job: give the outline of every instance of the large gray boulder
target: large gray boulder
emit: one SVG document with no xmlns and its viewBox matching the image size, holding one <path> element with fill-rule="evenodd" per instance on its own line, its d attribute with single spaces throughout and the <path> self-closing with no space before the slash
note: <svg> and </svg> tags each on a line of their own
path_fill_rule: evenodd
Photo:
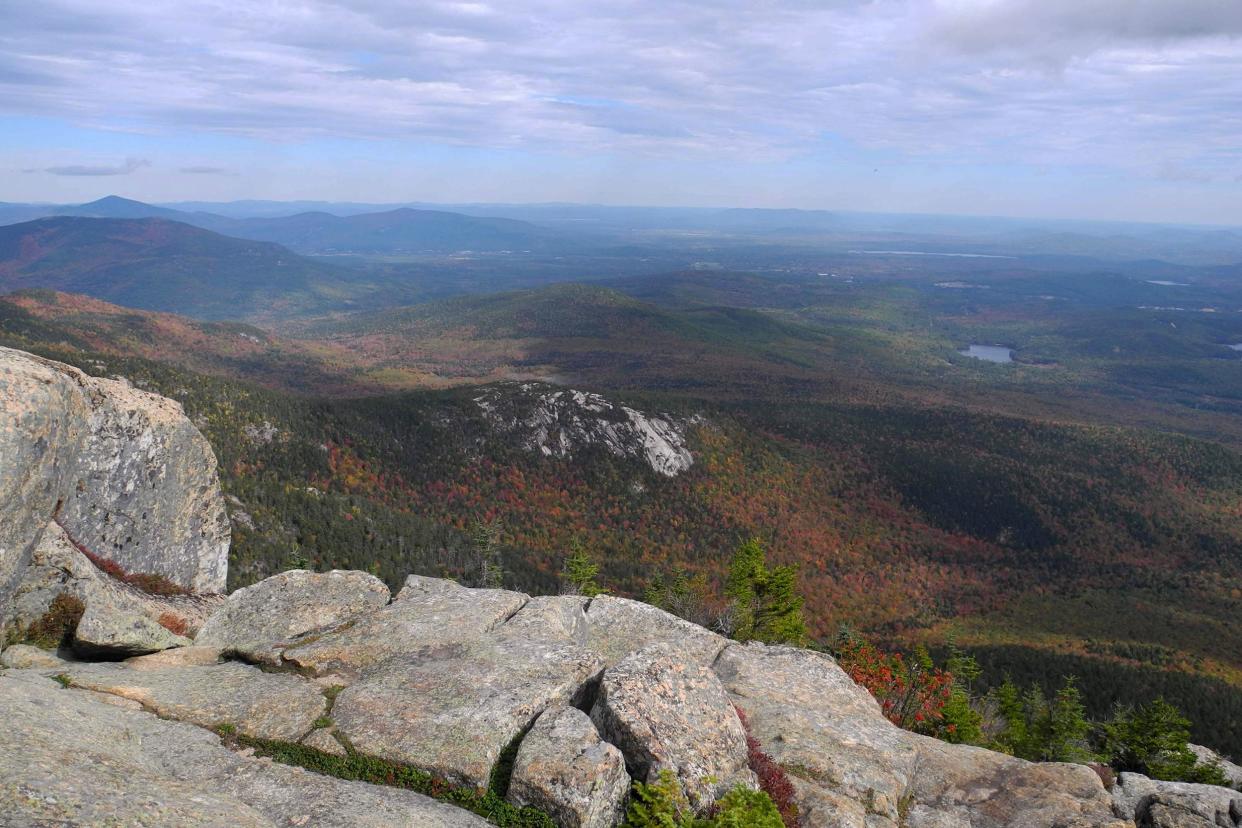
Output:
<svg viewBox="0 0 1242 828">
<path fill-rule="evenodd" d="M 6 602 L 49 521 L 56 520 L 75 544 L 129 572 L 158 574 L 195 593 L 219 592 L 224 590 L 230 532 L 212 449 L 174 401 L 133 388 L 123 381 L 93 378 L 72 367 L 8 348 L 0 348 L 0 514 L 7 516 L 0 526 L 0 607 Z"/>
<path fill-rule="evenodd" d="M 242 663 L 230 662 L 205 666 L 175 666 L 153 669 L 136 669 L 128 663 L 67 664 L 59 672 L 66 676 L 73 686 L 130 699 L 162 717 L 184 721 L 208 728 L 229 724 L 241 733 L 260 738 L 296 741 L 313 730 L 316 719 L 325 713 L 328 705 L 322 687 L 300 676 L 268 673 Z"/>
<path fill-rule="evenodd" d="M 410 576 L 392 604 L 376 612 L 361 617 L 353 624 L 284 650 L 282 659 L 301 669 L 319 675 L 328 673 L 340 676 L 343 683 L 352 680 L 362 673 L 399 656 L 423 653 L 429 649 L 469 642 L 495 629 L 518 611 L 530 599 L 526 594 L 494 589 L 470 589 L 447 580 Z"/>
<path fill-rule="evenodd" d="M 1242 824 L 1242 794 L 1233 789 L 1210 785 L 1154 780 L 1139 773 L 1120 773 L 1112 794 L 1118 813 L 1134 819 L 1139 828 L 1231 828 Z"/>
<path fill-rule="evenodd" d="M 753 735 L 765 750 L 791 774 L 804 824 L 852 828 L 1123 828 L 1131 823 L 1114 816 L 1112 802 L 1097 775 L 1086 766 L 1048 763 L 1032 763 L 979 748 L 952 745 L 901 730 L 886 720 L 871 694 L 851 681 L 830 656 L 796 648 L 732 644 L 719 656 L 714 669 L 736 704 L 745 711 Z"/>
<path fill-rule="evenodd" d="M 549 814 L 560 828 L 611 828 L 621 821 L 631 782 L 621 752 L 614 746 L 602 740 L 590 719 L 584 712 L 572 707 L 561 707 L 544 711 L 522 741 L 514 762 L 508 797 L 515 805 L 535 807 Z"/>
<path fill-rule="evenodd" d="M 94 656 L 137 656 L 192 644 L 192 640 L 171 630 L 141 613 L 119 611 L 114 607 L 94 601 L 88 604 L 74 631 L 73 638 L 73 650 L 81 655 Z"/>
<path fill-rule="evenodd" d="M 189 644 L 189 638 L 224 598 L 218 595 L 152 595 L 104 573 L 75 547 L 58 523 L 53 521 L 47 525 L 12 595 L 6 610 L 0 614 L 0 626 L 8 626 L 20 632 L 43 616 L 58 595 L 67 594 L 84 603 L 85 611 L 74 632 L 74 647 L 80 654 L 91 657 L 126 657 Z"/>
<path fill-rule="evenodd" d="M 0 521 L 0 610 L 3 610 L 44 529 L 65 496 L 86 434 L 89 405 L 84 391 L 85 379 L 77 372 L 53 362 L 7 348 L 0 348 L 0 513 L 5 519 Z"/>
<path fill-rule="evenodd" d="M 604 666 L 598 655 L 569 643 L 540 641 L 498 632 L 459 643 L 435 643 L 392 660 L 373 670 L 338 694 L 332 713 L 338 732 L 359 752 L 418 766 L 454 784 L 484 788 L 500 755 L 546 708 L 582 703 Z"/>
<path fill-rule="evenodd" d="M 639 779 L 653 782 L 662 771 L 669 770 L 679 779 L 692 805 L 702 809 L 739 782 L 748 780 L 746 733 L 723 686 L 713 672 L 673 645 L 656 643 L 634 653 L 605 671 L 591 717 L 602 736 L 621 750 L 632 773 Z"/>
<path fill-rule="evenodd" d="M 1236 789 L 1242 787 L 1242 767 L 1226 758 L 1210 748 L 1194 744 L 1187 745 L 1200 764 L 1216 764 L 1221 770 L 1228 781 L 1230 786 Z"/>
<path fill-rule="evenodd" d="M 17 827 L 55 825 L 216 828 L 275 828 L 279 826 L 313 826 L 317 828 L 389 828 L 394 825 L 416 825 L 420 828 L 487 828 L 486 820 L 410 791 L 341 780 L 242 755 L 222 746 L 219 737 L 198 727 L 103 703 L 91 693 L 60 689 L 55 682 L 28 671 L 11 670 L 0 674 L 0 757 L 0 824 Z"/>
<path fill-rule="evenodd" d="M 254 585 L 235 591 L 202 627 L 194 641 L 200 645 L 215 646 L 254 662 L 279 666 L 281 652 L 301 638 L 334 628 L 386 606 L 390 596 L 387 586 L 377 578 L 365 572 L 336 570 L 324 573 L 291 570 L 268 578 Z"/>
<path fill-rule="evenodd" d="M 609 664 L 614 664 L 633 652 L 650 644 L 667 643 L 675 645 L 685 657 L 702 664 L 710 664 L 729 642 L 724 637 L 658 608 L 638 601 L 606 595 L 592 598 L 586 611 L 588 626 L 587 646 L 602 655 Z"/>
</svg>

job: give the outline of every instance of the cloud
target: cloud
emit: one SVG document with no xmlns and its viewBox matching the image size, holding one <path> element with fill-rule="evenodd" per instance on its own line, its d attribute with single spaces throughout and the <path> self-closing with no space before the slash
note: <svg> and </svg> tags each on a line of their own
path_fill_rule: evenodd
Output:
<svg viewBox="0 0 1242 828">
<path fill-rule="evenodd" d="M 40 170 L 27 170 L 27 172 L 42 172 L 59 176 L 80 176 L 85 177 L 129 175 L 144 167 L 151 166 L 147 159 L 133 158 L 127 158 L 123 164 L 113 166 L 101 165 L 71 165 L 47 167 Z"/>
<path fill-rule="evenodd" d="M 227 175 L 231 172 L 226 168 L 214 166 L 186 166 L 179 168 L 179 172 L 186 174 L 213 175 Z"/>
<path fill-rule="evenodd" d="M 1187 175 L 1227 180 L 1242 170 L 1236 147 L 1242 120 L 1242 1 L 1232 0 L 725 0 L 709 4 L 688 0 L 530 0 L 521 4 L 440 0 L 302 0 L 295 4 L 255 4 L 237 0 L 189 0 L 168 6 L 139 0 L 47 0 L 8 8 L 0 38 L 0 96 L 6 112 L 70 120 L 83 125 L 156 134 L 210 133 L 282 143 L 327 139 L 361 139 L 623 157 L 774 159 L 815 156 L 841 144 L 949 164 L 1104 165 L 1157 177 L 1171 165 Z"/>
</svg>

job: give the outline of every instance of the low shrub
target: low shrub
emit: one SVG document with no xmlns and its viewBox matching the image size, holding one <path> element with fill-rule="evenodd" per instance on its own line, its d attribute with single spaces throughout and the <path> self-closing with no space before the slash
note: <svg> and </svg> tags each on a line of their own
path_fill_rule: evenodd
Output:
<svg viewBox="0 0 1242 828">
<path fill-rule="evenodd" d="M 746 732 L 748 755 L 748 765 L 758 778 L 761 791 L 767 794 L 778 811 L 785 828 L 797 828 L 800 824 L 798 808 L 794 800 L 795 790 L 785 770 L 766 753 L 756 738 L 752 735 L 747 717 L 743 710 L 735 705 L 735 710 Z"/>
<path fill-rule="evenodd" d="M 623 828 L 784 828 L 785 824 L 770 796 L 765 792 L 752 790 L 742 785 L 736 786 L 715 803 L 704 816 L 695 814 L 676 776 L 670 771 L 664 769 L 652 783 L 638 782 L 634 784 Z"/>
<path fill-rule="evenodd" d="M 279 762 L 337 778 L 411 790 L 470 811 L 503 828 L 556 828 L 547 814 L 535 808 L 513 806 L 494 790 L 481 791 L 451 785 L 418 768 L 349 751 L 346 756 L 335 756 L 295 743 L 255 738 L 238 733 L 231 726 L 223 725 L 215 729 L 230 745 L 253 748 L 256 755 L 267 757 Z"/>
<path fill-rule="evenodd" d="M 188 632 L 188 620 L 172 612 L 163 612 L 158 619 L 158 623 L 167 630 L 175 635 L 182 636 L 186 636 Z"/>
<path fill-rule="evenodd" d="M 86 608 L 81 600 L 66 593 L 61 593 L 54 598 L 45 614 L 23 630 L 21 638 L 25 642 L 41 648 L 53 650 L 71 643 L 74 632 Z"/>
</svg>

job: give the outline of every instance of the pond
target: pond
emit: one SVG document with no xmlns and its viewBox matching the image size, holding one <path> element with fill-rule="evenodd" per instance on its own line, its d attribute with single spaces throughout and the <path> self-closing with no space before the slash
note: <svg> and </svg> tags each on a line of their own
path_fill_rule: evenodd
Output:
<svg viewBox="0 0 1242 828">
<path fill-rule="evenodd" d="M 1009 363 L 1013 361 L 1012 356 L 1013 350 L 1005 346 L 971 344 L 965 349 L 959 350 L 960 354 L 985 361 L 997 363 Z"/>
</svg>

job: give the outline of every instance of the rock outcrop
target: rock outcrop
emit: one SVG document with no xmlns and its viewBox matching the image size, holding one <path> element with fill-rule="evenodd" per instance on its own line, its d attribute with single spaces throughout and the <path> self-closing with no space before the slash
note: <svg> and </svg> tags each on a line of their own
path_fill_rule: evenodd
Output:
<svg viewBox="0 0 1242 828">
<path fill-rule="evenodd" d="M 709 668 L 693 661 L 671 644 L 655 644 L 634 652 L 605 672 L 591 718 L 602 735 L 620 748 L 635 778 L 654 782 L 662 771 L 671 771 L 680 781 L 693 806 L 704 808 L 739 782 L 747 766 L 746 733 L 719 679 Z"/>
<path fill-rule="evenodd" d="M 279 574 L 252 586 L 235 591 L 199 632 L 196 641 L 200 644 L 218 647 L 252 662 L 279 665 L 280 652 L 301 639 L 339 626 L 359 616 L 371 613 L 387 604 L 390 597 L 389 589 L 378 578 L 362 572 L 334 571 L 322 574 L 295 570 Z"/>
<path fill-rule="evenodd" d="M 218 595 L 153 595 L 104 573 L 74 546 L 58 523 L 52 521 L 46 527 L 17 583 L 7 607 L 0 607 L 0 626 L 21 630 L 37 622 L 48 610 L 57 596 L 64 594 L 81 601 L 85 611 L 73 632 L 73 646 L 82 655 L 116 657 L 136 655 L 189 644 L 190 638 L 224 599 Z"/>
<path fill-rule="evenodd" d="M 273 758 L 354 778 L 425 780 L 423 789 L 452 800 L 536 807 L 562 828 L 614 828 L 621 823 L 631 782 L 670 772 L 695 807 L 704 810 L 734 785 L 756 786 L 747 732 L 790 775 L 802 828 L 1240 828 L 1242 795 L 1225 788 L 1157 782 L 1125 773 L 1111 794 L 1087 766 L 1031 762 L 900 731 L 828 655 L 794 648 L 739 644 L 646 604 L 615 597 L 544 596 L 497 589 L 470 589 L 446 580 L 411 575 L 395 598 L 379 580 L 361 572 L 286 572 L 225 597 L 147 593 L 122 571 L 156 573 L 199 594 L 223 588 L 228 529 L 210 451 L 175 403 L 35 357 L 0 348 L 0 626 L 27 627 L 65 594 L 78 606 L 68 648 L 56 653 L 16 644 L 0 652 L 0 825 L 390 826 L 469 828 L 489 824 L 465 810 L 406 790 L 351 781 L 274 762 Z M 530 433 L 534 451 L 566 455 L 590 446 L 647 460 L 658 473 L 675 474 L 691 462 L 679 425 L 576 392 L 530 389 L 529 411 L 508 410 L 487 395 L 477 401 L 498 428 Z"/>
<path fill-rule="evenodd" d="M 212 449 L 174 401 L 133 388 L 124 382 L 91 377 L 72 367 L 8 348 L 0 348 L 0 455 L 5 469 L 0 481 L 0 571 L 0 607 L 6 603 L 50 521 L 56 520 L 73 542 L 129 572 L 158 574 L 195 593 L 221 592 L 225 586 L 230 531 Z"/>
<path fill-rule="evenodd" d="M 1049 763 L 1032 763 L 978 748 L 952 745 L 904 731 L 886 721 L 871 694 L 851 681 L 830 656 L 801 649 L 730 644 L 720 656 L 714 668 L 732 699 L 745 711 L 751 730 L 767 752 L 793 775 L 800 808 L 808 824 L 854 828 L 1014 828 L 1123 827 L 1130 823 L 1114 816 L 1111 799 L 1097 775 L 1086 766 Z"/>
<path fill-rule="evenodd" d="M 641 460 L 657 473 L 673 478 L 693 466 L 693 456 L 688 447 L 687 429 L 691 422 L 665 414 L 649 414 L 610 401 L 597 393 L 560 389 L 538 383 L 521 383 L 490 388 L 474 400 L 487 421 L 495 431 L 514 437 L 525 450 L 551 457 L 567 458 L 593 446 L 617 457 Z"/>
<path fill-rule="evenodd" d="M 509 798 L 516 804 L 536 807 L 551 816 L 558 826 L 566 828 L 611 828 L 620 821 L 631 783 L 621 750 L 601 738 L 590 718 L 584 712 L 572 707 L 551 708 L 542 713 L 522 742 L 515 759 L 509 789 Z"/>
<path fill-rule="evenodd" d="M 1235 828 L 1242 825 L 1242 794 L 1235 790 L 1211 785 L 1160 781 L 1135 773 L 1121 773 L 1113 790 L 1113 796 L 1118 813 L 1133 818 L 1138 828 Z"/>
</svg>

